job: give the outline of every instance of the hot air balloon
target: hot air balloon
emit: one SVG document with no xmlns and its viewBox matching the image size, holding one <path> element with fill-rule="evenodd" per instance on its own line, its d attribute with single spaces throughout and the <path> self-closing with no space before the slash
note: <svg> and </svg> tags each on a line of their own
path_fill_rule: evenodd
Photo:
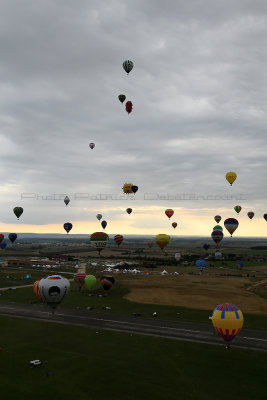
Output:
<svg viewBox="0 0 267 400">
<path fill-rule="evenodd" d="M 97 214 L 96 217 L 98 220 L 101 220 L 102 216 L 102 214 Z"/>
<path fill-rule="evenodd" d="M 115 242 L 118 246 L 119 248 L 119 246 L 122 242 L 123 240 L 123 236 L 119 234 L 118 234 L 114 236 L 114 240 Z"/>
<path fill-rule="evenodd" d="M 107 223 L 104 219 L 101 223 L 103 229 L 105 229 L 107 225 Z"/>
<path fill-rule="evenodd" d="M 202 275 L 203 270 L 205 269 L 207 264 L 205 260 L 201 259 L 200 259 L 196 261 L 196 266 L 199 270 Z"/>
<path fill-rule="evenodd" d="M 2 241 L 0 244 L 1 249 L 5 250 L 4 249 L 6 248 L 7 244 L 5 241 Z"/>
<path fill-rule="evenodd" d="M 132 192 L 135 194 L 138 190 L 138 186 L 134 185 L 131 187 Z"/>
<path fill-rule="evenodd" d="M 86 285 L 89 290 L 91 290 L 96 284 L 96 277 L 92 275 L 88 275 L 84 278 L 86 279 L 84 280 Z"/>
<path fill-rule="evenodd" d="M 21 207 L 15 207 L 13 210 L 14 213 L 18 219 L 19 219 L 23 212 L 23 208 Z"/>
<path fill-rule="evenodd" d="M 224 225 L 228 232 L 229 232 L 231 236 L 232 238 L 232 235 L 239 225 L 239 223 L 236 219 L 232 218 L 229 218 L 224 221 Z"/>
<path fill-rule="evenodd" d="M 105 291 L 109 290 L 114 285 L 115 281 L 115 279 L 111 276 L 103 276 L 100 278 L 100 282 L 102 286 Z"/>
<path fill-rule="evenodd" d="M 89 146 L 91 149 L 94 149 L 95 145 L 95 143 L 90 143 Z"/>
<path fill-rule="evenodd" d="M 214 257 L 215 255 L 215 259 L 220 260 L 222 257 L 222 253 L 218 251 L 216 253 L 215 251 Z"/>
<path fill-rule="evenodd" d="M 231 187 L 233 183 L 236 179 L 237 177 L 237 174 L 234 172 L 230 172 L 226 173 L 226 180 L 230 183 Z"/>
<path fill-rule="evenodd" d="M 264 214 L 263 216 L 266 221 L 267 221 L 267 214 Z"/>
<path fill-rule="evenodd" d="M 71 223 L 67 222 L 66 224 L 65 222 L 63 226 L 64 228 L 67 233 L 68 234 L 71 230 L 73 226 Z"/>
<path fill-rule="evenodd" d="M 223 229 L 221 225 L 217 225 L 213 227 L 213 232 L 215 230 L 219 230 L 223 231 Z"/>
<path fill-rule="evenodd" d="M 173 222 L 172 225 L 174 229 L 177 227 L 177 223 L 175 222 Z"/>
<path fill-rule="evenodd" d="M 129 215 L 130 214 L 132 213 L 132 208 L 127 208 L 126 211 Z"/>
<path fill-rule="evenodd" d="M 123 65 L 123 67 L 127 74 L 129 74 L 129 73 L 133 68 L 134 67 L 134 63 L 132 61 L 128 60 L 127 60 L 125 61 L 124 61 L 122 65 Z"/>
<path fill-rule="evenodd" d="M 166 216 L 170 219 L 174 213 L 174 210 L 172 209 L 166 209 L 165 212 Z"/>
<path fill-rule="evenodd" d="M 234 209 L 239 215 L 239 213 L 242 209 L 242 207 L 238 205 L 234 207 Z"/>
<path fill-rule="evenodd" d="M 66 206 L 69 204 L 70 200 L 68 196 L 67 195 L 64 199 L 64 204 L 65 202 Z"/>
<path fill-rule="evenodd" d="M 213 231 L 211 235 L 212 237 L 212 238 L 216 244 L 218 246 L 222 239 L 223 239 L 223 235 L 224 236 L 222 231 L 218 230 L 214 231 Z"/>
<path fill-rule="evenodd" d="M 244 267 L 244 263 L 240 261 L 237 263 L 237 266 L 241 268 Z"/>
<path fill-rule="evenodd" d="M 133 106 L 131 101 L 127 101 L 125 107 L 126 110 L 128 114 L 132 112 L 132 108 Z"/>
<path fill-rule="evenodd" d="M 10 233 L 8 236 L 9 239 L 13 244 L 17 238 L 17 234 L 15 233 Z"/>
<path fill-rule="evenodd" d="M 73 277 L 74 278 L 74 282 L 78 285 L 79 292 L 80 291 L 85 282 L 86 273 L 82 272 L 78 272 L 76 273 L 75 273 Z"/>
<path fill-rule="evenodd" d="M 122 188 L 122 189 L 125 194 L 129 194 L 133 193 L 132 188 L 133 184 L 131 183 L 125 183 Z"/>
<path fill-rule="evenodd" d="M 206 243 L 203 245 L 203 248 L 207 251 L 209 249 L 210 245 Z"/>
<path fill-rule="evenodd" d="M 92 234 L 91 235 L 90 237 L 91 245 L 96 248 L 99 254 L 107 245 L 108 244 L 109 236 L 104 232 L 96 232 Z"/>
<path fill-rule="evenodd" d="M 170 240 L 170 236 L 165 234 L 159 234 L 155 237 L 155 241 L 157 244 L 161 249 L 163 251 L 164 248 L 166 247 Z"/>
<path fill-rule="evenodd" d="M 119 101 L 122 103 L 125 101 L 126 97 L 125 95 L 121 94 L 118 96 Z"/>
<path fill-rule="evenodd" d="M 218 306 L 214 309 L 212 317 L 212 321 L 213 325 L 216 330 L 225 341 L 228 342 L 232 341 L 235 337 L 240 331 L 243 325 L 243 320 L 244 322 L 242 311 L 236 306 L 229 303 L 225 303 Z"/>
<path fill-rule="evenodd" d="M 175 256 L 175 258 L 178 262 L 181 258 L 181 253 L 176 253 Z"/>
<path fill-rule="evenodd" d="M 4 239 L 4 235 L 2 234 L 0 234 L 0 244 Z"/>
<path fill-rule="evenodd" d="M 248 216 L 251 220 L 254 216 L 254 212 L 251 211 L 247 213 Z"/>
<path fill-rule="evenodd" d="M 59 275 L 54 275 L 43 278 L 42 278 L 39 283 L 39 288 L 42 298 L 48 305 L 52 307 L 54 310 L 57 306 L 63 299 L 67 293 L 69 289 L 70 285 L 69 280 Z"/>
<path fill-rule="evenodd" d="M 219 223 L 221 219 L 221 216 L 220 215 L 216 215 L 214 218 L 217 224 L 218 223 Z"/>
<path fill-rule="evenodd" d="M 40 280 L 36 280 L 38 281 L 35 281 L 33 285 L 33 289 L 38 298 L 40 298 L 41 300 L 42 297 L 40 293 L 39 286 L 39 284 Z"/>
</svg>

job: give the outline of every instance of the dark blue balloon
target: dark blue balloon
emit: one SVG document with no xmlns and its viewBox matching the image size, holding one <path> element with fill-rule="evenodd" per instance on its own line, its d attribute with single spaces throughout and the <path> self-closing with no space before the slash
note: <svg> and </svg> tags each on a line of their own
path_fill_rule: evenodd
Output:
<svg viewBox="0 0 267 400">
<path fill-rule="evenodd" d="M 0 245 L 1 249 L 5 249 L 5 248 L 7 245 L 8 244 L 4 241 L 0 243 Z"/>
<path fill-rule="evenodd" d="M 206 251 L 207 250 L 209 249 L 210 245 L 206 243 L 203 245 L 203 247 Z"/>
<path fill-rule="evenodd" d="M 107 225 L 107 223 L 104 219 L 104 222 L 103 220 L 101 224 L 103 228 L 104 229 L 105 229 Z"/>
<path fill-rule="evenodd" d="M 244 267 L 244 263 L 240 261 L 241 262 L 239 262 L 236 264 L 240 267 Z"/>
<path fill-rule="evenodd" d="M 10 233 L 8 236 L 9 239 L 13 244 L 17 238 L 17 234 L 15 233 Z"/>
<path fill-rule="evenodd" d="M 70 229 L 71 230 L 73 226 L 71 223 L 67 222 L 66 224 L 65 222 L 63 226 L 66 232 L 69 233 Z"/>
</svg>

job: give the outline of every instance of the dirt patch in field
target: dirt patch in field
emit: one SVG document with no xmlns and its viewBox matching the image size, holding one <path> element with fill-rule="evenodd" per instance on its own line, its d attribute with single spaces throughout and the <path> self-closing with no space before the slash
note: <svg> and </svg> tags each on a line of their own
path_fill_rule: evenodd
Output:
<svg viewBox="0 0 267 400">
<path fill-rule="evenodd" d="M 131 291 L 124 297 L 128 300 L 146 304 L 154 304 L 180 306 L 195 309 L 211 309 L 224 302 L 229 302 L 235 304 L 247 313 L 258 313 L 267 314 L 267 301 L 251 291 L 246 290 L 245 286 L 248 282 L 247 278 L 220 277 L 192 275 L 183 275 L 181 276 L 140 276 L 136 279 L 124 279 L 123 284 Z"/>
</svg>

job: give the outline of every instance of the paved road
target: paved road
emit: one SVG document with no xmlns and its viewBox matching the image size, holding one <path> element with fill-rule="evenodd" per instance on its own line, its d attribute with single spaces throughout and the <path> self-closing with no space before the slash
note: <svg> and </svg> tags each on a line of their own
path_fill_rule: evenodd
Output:
<svg viewBox="0 0 267 400">
<path fill-rule="evenodd" d="M 211 324 L 205 324 L 181 322 L 151 318 L 145 318 L 126 315 L 118 315 L 110 313 L 108 310 L 103 312 L 96 312 L 89 310 L 83 310 L 75 309 L 75 310 L 59 308 L 53 315 L 48 307 L 38 305 L 22 304 L 11 302 L 0 302 L 0 315 L 8 315 L 18 317 L 42 320 L 53 322 L 77 325 L 86 326 L 92 328 L 125 332 L 170 338 L 173 339 L 224 345 L 222 339 L 217 334 Z M 267 331 L 256 331 L 243 329 L 231 346 L 267 351 Z"/>
</svg>

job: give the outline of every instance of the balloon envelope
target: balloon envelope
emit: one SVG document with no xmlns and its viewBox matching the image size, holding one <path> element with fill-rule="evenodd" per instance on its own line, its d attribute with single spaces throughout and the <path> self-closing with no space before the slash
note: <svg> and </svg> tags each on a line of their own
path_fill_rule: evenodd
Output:
<svg viewBox="0 0 267 400">
<path fill-rule="evenodd" d="M 177 261 L 181 259 L 181 253 L 176 253 L 175 256 L 175 258 Z"/>
<path fill-rule="evenodd" d="M 223 238 L 223 236 L 224 236 L 222 231 L 220 230 L 215 230 L 217 231 L 213 231 L 211 235 L 212 237 L 212 238 L 216 244 L 218 246 L 220 242 Z"/>
<path fill-rule="evenodd" d="M 94 149 L 95 145 L 95 143 L 90 143 L 89 146 L 91 149 Z"/>
<path fill-rule="evenodd" d="M 0 234 L 0 244 L 4 239 L 4 235 L 2 234 Z"/>
<path fill-rule="evenodd" d="M 125 95 L 121 94 L 118 96 L 119 101 L 122 103 L 125 101 L 126 97 Z"/>
<path fill-rule="evenodd" d="M 91 234 L 90 238 L 91 244 L 91 246 L 95 247 L 97 250 L 99 254 L 107 245 L 108 244 L 109 236 L 104 232 L 96 232 L 92 234 Z"/>
<path fill-rule="evenodd" d="M 242 209 L 242 207 L 238 205 L 234 207 L 234 209 L 239 215 L 239 213 Z"/>
<path fill-rule="evenodd" d="M 216 259 L 221 259 L 222 257 L 222 253 L 220 252 L 215 252 L 214 256 L 215 256 Z"/>
<path fill-rule="evenodd" d="M 224 225 L 227 230 L 230 234 L 232 237 L 232 235 L 237 228 L 238 228 L 239 224 L 239 222 L 234 218 L 229 218 L 224 221 Z"/>
<path fill-rule="evenodd" d="M 155 241 L 157 244 L 161 249 L 162 250 L 166 247 L 170 240 L 170 236 L 165 234 L 159 234 L 155 237 Z"/>
<path fill-rule="evenodd" d="M 170 219 L 174 213 L 174 210 L 172 209 L 166 209 L 165 212 L 166 216 Z"/>
<path fill-rule="evenodd" d="M 109 276 L 103 276 L 100 278 L 100 282 L 104 290 L 108 290 L 111 289 L 111 288 L 115 282 L 115 279 L 113 277 Z"/>
<path fill-rule="evenodd" d="M 125 60 L 123 63 L 123 67 L 127 74 L 129 74 L 129 72 L 133 69 L 134 65 L 134 63 L 133 62 L 129 60 Z"/>
<path fill-rule="evenodd" d="M 21 207 L 15 207 L 13 210 L 14 213 L 18 219 L 19 219 L 23 212 L 23 208 Z"/>
<path fill-rule="evenodd" d="M 16 241 L 15 240 L 17 239 L 17 234 L 15 233 L 10 233 L 8 236 L 9 239 L 12 243 Z"/>
<path fill-rule="evenodd" d="M 234 172 L 230 172 L 226 173 L 226 180 L 230 183 L 231 187 L 233 183 L 236 179 L 237 177 L 237 174 Z"/>
<path fill-rule="evenodd" d="M 225 341 L 229 342 L 235 338 L 235 337 L 240 331 L 243 325 L 243 320 L 244 322 L 242 311 L 236 306 L 230 303 L 223 303 L 215 308 L 213 312 L 212 319 L 213 326 Z"/>
<path fill-rule="evenodd" d="M 70 232 L 73 226 L 71 223 L 67 222 L 66 224 L 65 222 L 63 226 L 65 230 L 68 234 Z"/>
<path fill-rule="evenodd" d="M 57 308 L 56 307 L 63 299 L 66 295 L 69 289 L 70 285 L 69 280 L 59 275 L 53 275 L 45 278 L 42 278 L 39 283 L 39 288 L 42 298 L 47 304 L 53 308 Z"/>
<path fill-rule="evenodd" d="M 201 271 L 203 271 L 206 267 L 207 264 L 205 260 L 201 259 L 200 259 L 196 261 L 196 267 Z"/>
<path fill-rule="evenodd" d="M 105 229 L 107 225 L 107 223 L 104 219 L 101 223 L 103 229 Z"/>
<path fill-rule="evenodd" d="M 122 242 L 123 240 L 123 236 L 119 234 L 118 234 L 114 236 L 114 240 L 115 242 L 118 246 L 119 248 L 119 246 Z"/>
<path fill-rule="evenodd" d="M 237 266 L 242 267 L 244 267 L 244 263 L 241 261 L 237 263 Z"/>
<path fill-rule="evenodd" d="M 74 277 L 74 282 L 77 284 L 79 289 L 81 289 L 85 282 L 86 273 L 82 272 L 76 272 L 78 273 L 74 274 L 73 279 Z"/>
<path fill-rule="evenodd" d="M 217 223 L 219 223 L 221 219 L 221 216 L 220 215 L 216 215 L 214 218 Z"/>
<path fill-rule="evenodd" d="M 98 220 L 101 220 L 102 216 L 102 214 L 97 214 L 96 217 Z"/>
<path fill-rule="evenodd" d="M 175 222 L 173 222 L 172 225 L 174 229 L 177 227 L 177 223 Z"/>
<path fill-rule="evenodd" d="M 132 213 L 132 208 L 127 208 L 126 211 L 129 215 L 130 214 Z"/>
<path fill-rule="evenodd" d="M 4 241 L 3 240 L 0 244 L 1 249 L 5 249 L 7 245 L 8 244 Z"/>
<path fill-rule="evenodd" d="M 251 220 L 254 216 L 254 212 L 251 211 L 247 213 L 248 216 Z"/>
<path fill-rule="evenodd" d="M 127 101 L 125 107 L 126 110 L 128 114 L 132 112 L 132 108 L 133 106 L 131 101 Z"/>
<path fill-rule="evenodd" d="M 96 277 L 92 275 L 87 275 L 85 278 L 85 283 L 88 289 L 92 289 L 96 284 Z"/>
<path fill-rule="evenodd" d="M 267 221 L 267 214 L 264 214 L 263 216 L 266 221 Z"/>
<path fill-rule="evenodd" d="M 223 231 L 223 230 L 222 226 L 218 225 L 217 225 L 213 227 L 213 232 L 215 230 L 219 230 Z"/>
<path fill-rule="evenodd" d="M 203 245 L 203 247 L 206 251 L 207 250 L 209 249 L 210 245 L 206 243 Z"/>
<path fill-rule="evenodd" d="M 135 194 L 138 190 L 138 186 L 134 185 L 131 187 L 132 192 Z"/>
<path fill-rule="evenodd" d="M 122 188 L 122 189 L 125 194 L 129 194 L 133 193 L 132 188 L 133 184 L 131 183 L 125 183 Z"/>
<path fill-rule="evenodd" d="M 35 281 L 33 285 L 33 289 L 38 298 L 40 298 L 41 300 L 42 297 L 40 293 L 39 286 L 39 284 L 40 280 L 36 280 L 38 281 Z"/>
<path fill-rule="evenodd" d="M 65 202 L 66 206 L 69 204 L 70 200 L 68 196 L 67 195 L 64 199 L 64 204 Z"/>
</svg>

